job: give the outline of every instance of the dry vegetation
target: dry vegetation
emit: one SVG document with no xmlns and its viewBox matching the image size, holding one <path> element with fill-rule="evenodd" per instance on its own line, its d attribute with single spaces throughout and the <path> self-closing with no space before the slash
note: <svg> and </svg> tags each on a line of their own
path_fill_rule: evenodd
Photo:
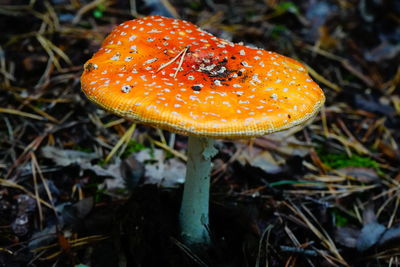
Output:
<svg viewBox="0 0 400 267">
<path fill-rule="evenodd" d="M 74 0 L 23 1 L 2 0 L 0 9 L 0 266 L 70 266 L 77 264 L 96 266 L 117 266 L 117 262 L 135 266 L 258 266 L 398 266 L 400 262 L 400 147 L 400 4 L 396 1 L 343 0 L 319 1 L 236 0 L 228 1 L 206 0 L 161 1 L 154 5 L 145 5 L 151 1 Z M 189 20 L 216 35 L 235 42 L 243 42 L 290 56 L 303 62 L 327 95 L 327 103 L 319 116 L 307 126 L 248 141 L 218 141 L 219 153 L 215 158 L 212 179 L 211 229 L 214 246 L 206 253 L 196 253 L 179 242 L 176 219 L 184 170 L 186 138 L 131 123 L 98 109 L 81 94 L 79 80 L 84 62 L 98 49 L 104 37 L 120 22 L 150 13 L 174 16 Z"/>
</svg>

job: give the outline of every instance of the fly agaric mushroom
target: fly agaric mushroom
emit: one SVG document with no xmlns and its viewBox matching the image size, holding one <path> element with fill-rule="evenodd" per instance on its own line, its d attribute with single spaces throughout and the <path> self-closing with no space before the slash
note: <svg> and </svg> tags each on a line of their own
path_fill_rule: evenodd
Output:
<svg viewBox="0 0 400 267">
<path fill-rule="evenodd" d="M 88 98 L 108 111 L 137 122 L 189 136 L 187 170 L 180 216 L 182 238 L 188 244 L 206 244 L 210 241 L 207 229 L 208 217 L 211 159 L 215 154 L 214 139 L 219 138 L 231 139 L 255 137 L 282 130 L 301 124 L 313 117 L 324 103 L 325 97 L 319 86 L 311 80 L 302 64 L 294 60 L 276 53 L 229 42 L 218 38 L 185 21 L 157 16 L 150 16 L 125 22 L 114 28 L 104 41 L 101 48 L 85 65 L 81 79 L 82 89 Z"/>
</svg>

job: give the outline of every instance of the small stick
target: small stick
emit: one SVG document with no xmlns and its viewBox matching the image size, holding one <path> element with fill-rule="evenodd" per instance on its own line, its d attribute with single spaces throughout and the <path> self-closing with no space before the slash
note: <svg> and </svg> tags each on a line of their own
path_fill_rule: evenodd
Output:
<svg viewBox="0 0 400 267">
<path fill-rule="evenodd" d="M 168 62 L 164 64 L 161 64 L 161 65 L 156 72 L 157 72 L 164 68 L 172 63 L 177 59 L 180 58 L 178 57 L 188 49 L 186 48 L 184 49 L 177 54 L 173 59 Z"/>
<path fill-rule="evenodd" d="M 280 248 L 282 251 L 287 252 L 299 254 L 303 254 L 309 256 L 318 256 L 318 254 L 317 252 L 313 250 L 307 249 L 302 248 L 294 247 L 285 246 L 281 245 Z"/>
<path fill-rule="evenodd" d="M 174 75 L 174 79 L 175 79 L 183 63 L 185 55 L 189 47 L 187 46 L 183 51 L 183 53 L 177 69 Z"/>
</svg>

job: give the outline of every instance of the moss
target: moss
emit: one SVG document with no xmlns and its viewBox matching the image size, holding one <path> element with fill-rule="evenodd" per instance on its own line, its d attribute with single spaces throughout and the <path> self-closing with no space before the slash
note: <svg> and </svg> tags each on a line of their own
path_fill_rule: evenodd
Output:
<svg viewBox="0 0 400 267">
<path fill-rule="evenodd" d="M 335 225 L 338 227 L 343 227 L 348 225 L 349 221 L 345 214 L 341 212 L 341 211 L 337 209 L 333 209 L 332 211 L 332 215 L 334 218 Z"/>
<path fill-rule="evenodd" d="M 78 145 L 74 146 L 73 145 L 73 150 L 74 150 L 87 153 L 93 153 L 94 151 L 92 148 L 82 147 Z"/>
<path fill-rule="evenodd" d="M 125 158 L 132 154 L 142 150 L 146 148 L 143 144 L 140 144 L 135 141 L 136 140 L 132 140 L 134 139 L 130 140 L 128 144 L 126 149 L 122 155 L 123 158 Z"/>
<path fill-rule="evenodd" d="M 271 37 L 274 39 L 278 39 L 283 35 L 288 32 L 288 28 L 287 27 L 283 25 L 277 25 L 279 24 L 275 25 L 274 26 L 272 29 L 271 33 Z"/>
<path fill-rule="evenodd" d="M 196 11 L 200 11 L 202 7 L 202 3 L 199 1 L 190 1 L 189 4 L 189 8 Z"/>
<path fill-rule="evenodd" d="M 322 162 L 329 167 L 333 169 L 337 169 L 349 167 L 361 167 L 372 168 L 379 172 L 380 172 L 379 163 L 369 157 L 356 155 L 352 155 L 350 158 L 347 154 L 344 154 L 326 153 L 324 150 L 320 149 L 321 150 L 317 150 L 317 152 Z"/>
<path fill-rule="evenodd" d="M 282 14 L 286 12 L 294 13 L 295 14 L 299 14 L 299 9 L 295 3 L 291 2 L 282 2 L 277 5 L 276 5 L 275 9 L 278 13 Z"/>
<path fill-rule="evenodd" d="M 93 17 L 98 18 L 102 18 L 106 9 L 106 6 L 104 4 L 100 4 L 96 7 L 97 8 L 92 11 Z"/>
</svg>

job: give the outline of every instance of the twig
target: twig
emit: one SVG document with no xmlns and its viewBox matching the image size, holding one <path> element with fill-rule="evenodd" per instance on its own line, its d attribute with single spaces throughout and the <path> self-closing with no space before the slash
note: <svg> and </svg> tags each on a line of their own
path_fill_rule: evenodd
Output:
<svg viewBox="0 0 400 267">
<path fill-rule="evenodd" d="M 195 262 L 199 265 L 198 266 L 208 267 L 208 265 L 203 261 L 195 254 L 193 252 L 191 249 L 179 241 L 174 238 L 171 237 L 172 242 L 178 247 L 188 256 Z"/>
<path fill-rule="evenodd" d="M 37 180 L 37 176 L 36 169 L 34 164 L 34 160 L 31 161 L 31 166 L 32 170 L 34 187 L 35 197 L 37 204 L 39 216 L 39 222 L 41 231 L 42 230 L 44 221 L 43 211 L 40 200 L 39 191 Z M 33 158 L 33 153 L 31 153 L 31 158 Z"/>
<path fill-rule="evenodd" d="M 180 70 L 183 63 L 184 58 L 189 47 L 187 46 L 184 50 L 180 61 L 177 69 L 174 75 L 174 79 L 175 79 L 179 71 Z"/>
<path fill-rule="evenodd" d="M 311 256 L 315 257 L 320 255 L 315 251 L 307 249 L 302 248 L 294 247 L 285 246 L 281 245 L 280 248 L 282 251 L 287 252 L 299 254 L 302 254 L 307 256 Z"/>
<path fill-rule="evenodd" d="M 150 141 L 156 145 L 169 152 L 175 156 L 179 158 L 185 162 L 187 161 L 187 156 L 177 151 L 166 144 L 163 143 L 156 140 L 150 138 Z"/>
<path fill-rule="evenodd" d="M 78 11 L 72 21 L 72 24 L 76 24 L 80 21 L 82 16 L 86 13 L 93 9 L 94 9 L 98 6 L 106 2 L 105 0 L 96 0 L 94 1 L 89 3 L 85 5 L 81 8 Z"/>
<path fill-rule="evenodd" d="M 334 83 L 330 81 L 325 78 L 312 68 L 303 62 L 303 64 L 306 68 L 309 73 L 317 80 L 330 88 L 337 92 L 341 92 L 342 90 L 343 89 Z"/>
<path fill-rule="evenodd" d="M 107 163 L 121 146 L 124 142 L 128 142 L 131 138 L 134 131 L 136 127 L 136 124 L 132 124 L 131 126 L 124 134 L 117 143 L 112 149 L 111 151 L 107 156 L 105 160 L 105 163 Z"/>
<path fill-rule="evenodd" d="M 30 118 L 38 120 L 44 120 L 45 118 L 40 116 L 25 112 L 20 111 L 18 110 L 7 108 L 0 108 L 0 113 L 6 113 L 21 116 Z"/>
<path fill-rule="evenodd" d="M 39 201 L 40 202 L 46 206 L 51 209 L 54 208 L 49 203 L 40 198 L 38 200 L 35 195 L 26 189 L 24 187 L 17 184 L 9 180 L 8 180 L 1 178 L 0 179 L 0 185 L 7 187 L 10 187 L 18 189 L 22 191 L 26 194 L 30 196 L 32 198 Z"/>
<path fill-rule="evenodd" d="M 162 63 L 159 68 L 158 68 L 156 72 L 158 72 L 162 69 L 166 67 L 171 64 L 179 58 L 180 55 L 181 57 L 181 54 L 185 52 L 188 48 L 187 46 L 186 48 L 182 50 L 172 59 L 168 62 L 166 63 Z"/>
</svg>

